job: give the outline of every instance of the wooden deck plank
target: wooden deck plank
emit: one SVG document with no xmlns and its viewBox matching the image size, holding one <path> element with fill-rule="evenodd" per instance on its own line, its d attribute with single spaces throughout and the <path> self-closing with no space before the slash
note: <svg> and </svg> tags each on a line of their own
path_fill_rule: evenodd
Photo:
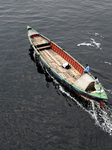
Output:
<svg viewBox="0 0 112 150">
<path fill-rule="evenodd" d="M 40 51 L 41 54 L 50 66 L 56 70 L 56 72 L 60 74 L 63 78 L 69 82 L 72 82 L 72 85 L 81 75 L 72 65 L 70 69 L 63 68 L 62 65 L 62 64 L 68 62 L 65 60 L 59 55 L 51 49 L 48 50 L 46 50 Z"/>
<path fill-rule="evenodd" d="M 43 44 L 50 42 L 46 40 L 39 36 L 37 36 L 33 38 L 32 41 L 35 46 Z"/>
<path fill-rule="evenodd" d="M 37 45 L 44 44 L 47 42 L 41 37 L 39 35 L 38 37 L 34 37 L 34 41 L 38 43 Z"/>
<path fill-rule="evenodd" d="M 48 51 L 50 52 L 51 55 L 52 53 L 53 58 L 55 55 L 55 58 L 60 62 L 61 66 L 62 64 L 68 62 L 58 54 L 52 50 Z"/>
<path fill-rule="evenodd" d="M 56 63 L 60 66 L 61 65 L 60 62 L 58 62 L 56 58 L 48 51 L 50 50 L 46 51 L 46 52 Z"/>
<path fill-rule="evenodd" d="M 67 81 L 73 84 L 75 84 L 73 83 L 77 80 L 74 78 L 68 78 Z"/>
<path fill-rule="evenodd" d="M 50 64 L 51 63 L 54 62 L 52 58 L 47 54 L 46 50 L 42 51 L 40 51 L 41 55 L 45 57 L 43 58 L 46 58 Z"/>
</svg>

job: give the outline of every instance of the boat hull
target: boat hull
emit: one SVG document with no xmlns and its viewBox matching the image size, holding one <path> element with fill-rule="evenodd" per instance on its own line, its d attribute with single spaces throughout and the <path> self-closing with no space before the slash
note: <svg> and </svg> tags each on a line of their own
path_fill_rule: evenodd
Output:
<svg viewBox="0 0 112 150">
<path fill-rule="evenodd" d="M 86 92 L 83 90 L 82 90 L 79 88 L 70 83 L 66 80 L 64 80 L 53 68 L 52 70 L 52 66 L 51 68 L 45 59 L 44 59 L 38 50 L 34 45 L 31 39 L 31 35 L 28 34 L 28 37 L 31 44 L 35 52 L 38 57 L 38 58 L 46 69 L 47 69 L 52 76 L 53 76 L 62 84 L 75 93 L 87 99 L 90 99 L 100 102 L 108 99 L 105 93 L 104 92 L 105 96 L 104 97 L 100 97 L 95 95 L 96 94 L 92 94 L 88 92 Z M 50 44 L 54 50 L 54 52 L 56 48 L 55 47 L 60 50 L 63 51 L 60 47 L 58 47 L 55 43 L 51 41 L 47 38 L 42 35 L 39 35 L 43 38 L 48 41 L 50 41 Z M 64 53 L 68 56 L 64 59 L 70 60 L 69 64 L 70 63 L 71 63 L 71 65 L 74 60 L 74 58 L 72 58 L 69 54 L 64 51 Z M 79 65 L 78 70 L 83 76 L 83 72 L 84 68 L 81 64 L 77 63 Z M 28 30 L 31 27 L 27 27 Z M 71 59 L 71 60 L 67 58 L 70 57 Z"/>
</svg>

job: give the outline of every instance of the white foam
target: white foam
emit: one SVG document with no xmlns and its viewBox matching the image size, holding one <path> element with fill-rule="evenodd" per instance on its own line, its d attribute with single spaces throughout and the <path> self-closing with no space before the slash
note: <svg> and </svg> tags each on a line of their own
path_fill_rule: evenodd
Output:
<svg viewBox="0 0 112 150">
<path fill-rule="evenodd" d="M 99 33 L 95 33 L 95 36 L 99 36 Z"/>
<path fill-rule="evenodd" d="M 105 38 L 98 33 L 96 32 L 94 33 L 89 33 L 91 32 L 87 33 L 93 36 L 94 36 L 101 38 Z"/>
<path fill-rule="evenodd" d="M 65 94 L 77 103 L 77 105 L 83 109 L 85 111 L 90 114 L 90 115 L 95 121 L 95 125 L 99 126 L 101 129 L 108 133 L 110 134 L 108 135 L 112 135 L 112 110 L 106 106 L 106 105 L 105 103 L 105 108 L 101 108 L 100 103 L 99 103 L 95 101 L 89 100 L 91 102 L 91 106 L 92 106 L 90 110 L 87 110 L 86 107 L 85 109 L 81 103 L 80 103 L 73 97 L 62 88 L 63 87 L 59 85 L 59 90 L 63 93 Z"/>
<path fill-rule="evenodd" d="M 95 39 L 91 38 L 90 41 L 91 42 L 85 42 L 77 44 L 77 46 L 87 46 L 94 47 L 101 50 L 103 48 L 99 47 L 101 46 L 101 43 L 96 42 Z"/>
<path fill-rule="evenodd" d="M 105 61 L 104 63 L 111 65 L 112 65 L 112 63 L 108 62 Z"/>
<path fill-rule="evenodd" d="M 84 43 L 77 44 L 77 46 L 95 46 L 90 43 L 84 42 L 82 42 Z"/>
<path fill-rule="evenodd" d="M 95 39 L 91 38 L 91 43 L 94 44 L 97 48 L 101 48 L 100 47 L 101 44 L 96 42 Z"/>
</svg>

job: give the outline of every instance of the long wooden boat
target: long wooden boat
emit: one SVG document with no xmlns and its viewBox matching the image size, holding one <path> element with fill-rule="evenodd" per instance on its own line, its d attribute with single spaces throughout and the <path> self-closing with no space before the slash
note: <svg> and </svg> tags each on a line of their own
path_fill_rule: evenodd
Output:
<svg viewBox="0 0 112 150">
<path fill-rule="evenodd" d="M 102 102 L 103 101 L 108 99 L 105 91 L 101 84 L 100 85 L 100 91 L 96 91 L 94 86 L 95 82 L 95 79 L 93 75 L 90 74 L 92 73 L 84 73 L 84 69 L 85 69 L 80 63 L 66 52 L 61 48 L 53 42 L 29 26 L 27 26 L 28 36 L 30 42 L 34 50 L 45 67 L 59 80 L 66 86 L 73 91 L 79 95 L 88 99 L 96 100 L 97 101 L 101 103 L 101 105 L 103 105 Z"/>
</svg>

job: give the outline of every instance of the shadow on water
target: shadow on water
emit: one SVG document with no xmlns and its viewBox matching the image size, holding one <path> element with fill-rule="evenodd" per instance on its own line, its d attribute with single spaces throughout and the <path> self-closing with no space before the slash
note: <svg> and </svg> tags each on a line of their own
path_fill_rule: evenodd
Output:
<svg viewBox="0 0 112 150">
<path fill-rule="evenodd" d="M 49 83 L 51 82 L 57 91 L 58 94 L 62 94 L 65 97 L 66 101 L 70 107 L 72 105 L 72 101 L 73 102 L 85 111 L 90 114 L 91 117 L 95 120 L 95 124 L 97 125 L 103 130 L 107 132 L 111 135 L 112 135 L 112 110 L 108 107 L 106 103 L 103 105 L 105 105 L 104 109 L 98 102 L 91 100 L 86 99 L 78 95 L 71 91 L 66 87 L 60 83 L 50 74 L 49 69 L 48 71 L 39 59 L 39 56 L 35 53 L 32 47 L 31 46 L 29 50 L 30 52 L 29 54 L 31 59 L 36 65 L 38 73 L 44 74 L 45 75 L 45 79 L 47 83 L 46 85 L 49 89 Z"/>
</svg>

